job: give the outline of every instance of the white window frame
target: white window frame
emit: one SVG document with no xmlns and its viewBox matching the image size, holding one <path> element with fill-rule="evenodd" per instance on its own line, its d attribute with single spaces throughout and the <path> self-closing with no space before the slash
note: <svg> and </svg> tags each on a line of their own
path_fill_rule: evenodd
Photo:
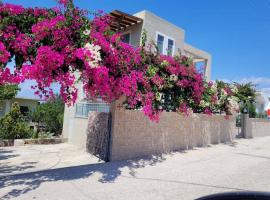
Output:
<svg viewBox="0 0 270 200">
<path fill-rule="evenodd" d="M 166 48 L 167 46 L 166 51 L 166 55 L 168 55 L 168 45 L 169 39 L 173 41 L 172 54 L 171 56 L 174 56 L 175 50 L 175 39 L 171 37 L 167 36 L 166 40 L 167 42 Z"/>
<path fill-rule="evenodd" d="M 168 41 L 169 39 L 173 41 L 174 44 L 172 50 L 172 56 L 174 55 L 175 51 L 175 39 L 162 33 L 158 31 L 156 31 L 156 39 L 155 41 L 157 45 L 158 35 L 159 35 L 164 37 L 163 48 L 163 52 L 160 52 L 161 54 L 166 55 L 168 54 Z"/>
<path fill-rule="evenodd" d="M 163 34 L 157 31 L 156 34 L 156 40 L 155 41 L 157 45 L 158 39 L 158 35 L 163 36 L 164 37 L 163 46 L 163 51 L 158 53 L 163 54 L 164 54 L 165 50 L 164 45 L 165 47 L 166 39 L 166 35 Z"/>
<path fill-rule="evenodd" d="M 131 45 L 131 30 L 128 31 L 124 32 L 120 35 L 122 36 L 128 34 L 129 34 L 129 43 L 127 43 Z"/>
</svg>

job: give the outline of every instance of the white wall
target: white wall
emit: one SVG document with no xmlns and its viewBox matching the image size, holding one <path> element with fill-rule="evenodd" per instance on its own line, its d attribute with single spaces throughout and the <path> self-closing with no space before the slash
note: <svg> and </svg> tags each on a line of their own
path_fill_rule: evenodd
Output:
<svg viewBox="0 0 270 200">
<path fill-rule="evenodd" d="M 185 32 L 184 30 L 165 20 L 148 11 L 143 11 L 135 14 L 133 15 L 142 19 L 143 19 L 143 24 L 142 29 L 144 29 L 147 31 L 148 43 L 152 41 L 156 42 L 156 38 L 158 32 L 165 35 L 166 36 L 171 38 L 174 39 L 175 43 L 175 48 L 174 53 L 176 53 L 178 49 L 183 50 L 184 48 L 184 44 Z"/>
</svg>

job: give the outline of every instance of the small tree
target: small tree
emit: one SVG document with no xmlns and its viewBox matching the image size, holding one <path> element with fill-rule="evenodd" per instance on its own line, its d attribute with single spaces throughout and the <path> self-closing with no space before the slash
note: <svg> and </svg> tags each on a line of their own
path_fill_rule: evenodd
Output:
<svg viewBox="0 0 270 200">
<path fill-rule="evenodd" d="M 236 95 L 239 99 L 241 103 L 241 105 L 240 110 L 242 114 L 246 108 L 247 112 L 248 111 L 250 117 L 255 117 L 256 115 L 256 109 L 254 104 L 256 100 L 256 90 L 255 85 L 250 82 L 244 84 L 234 83 L 238 90 L 238 91 L 236 94 Z"/>
<path fill-rule="evenodd" d="M 56 96 L 55 98 L 51 99 L 48 101 L 39 105 L 36 110 L 31 113 L 30 116 L 33 121 L 37 123 L 44 123 L 45 125 L 45 130 L 49 132 L 51 132 L 57 135 L 61 134 L 63 125 L 64 107 L 64 103 L 60 97 Z"/>
<path fill-rule="evenodd" d="M 31 135 L 31 131 L 27 124 L 24 122 L 24 118 L 21 112 L 20 111 L 20 107 L 18 103 L 14 103 L 11 108 L 10 112 L 0 119 L 0 139 L 16 139 L 29 138 Z"/>
<path fill-rule="evenodd" d="M 15 97 L 19 90 L 19 89 L 18 85 L 0 85 L 0 101 L 3 100 L 7 100 L 11 99 Z"/>
</svg>

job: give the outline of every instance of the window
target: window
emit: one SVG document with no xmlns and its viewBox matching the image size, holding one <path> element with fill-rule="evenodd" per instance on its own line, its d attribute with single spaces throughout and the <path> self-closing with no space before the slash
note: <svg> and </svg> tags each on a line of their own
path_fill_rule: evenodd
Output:
<svg viewBox="0 0 270 200">
<path fill-rule="evenodd" d="M 196 69 L 198 72 L 203 74 L 204 76 L 205 74 L 205 69 L 206 63 L 203 61 L 199 61 L 201 62 L 195 62 L 194 65 Z"/>
<path fill-rule="evenodd" d="M 163 54 L 163 51 L 164 47 L 163 49 L 164 43 L 164 36 L 163 36 L 159 34 L 157 36 L 157 47 L 159 51 L 160 54 Z"/>
<path fill-rule="evenodd" d="M 29 112 L 29 108 L 26 106 L 20 106 L 20 110 L 23 116 L 26 116 Z"/>
<path fill-rule="evenodd" d="M 156 37 L 157 47 L 158 49 L 160 54 L 162 54 L 166 55 L 173 56 L 174 52 L 175 44 L 174 39 L 164 35 L 160 33 L 157 33 L 157 39 Z"/>
<path fill-rule="evenodd" d="M 123 34 L 121 37 L 121 41 L 125 43 L 130 44 L 130 33 L 125 33 L 127 34 Z"/>
<path fill-rule="evenodd" d="M 106 112 L 108 113 L 110 109 L 110 108 L 109 104 L 105 103 L 80 103 L 76 104 L 76 110 L 75 117 L 81 117 L 86 118 L 88 117 L 88 113 L 91 111 L 102 112 Z"/>
<path fill-rule="evenodd" d="M 168 56 L 172 56 L 173 55 L 174 47 L 174 40 L 170 39 L 168 39 L 168 43 L 167 54 Z"/>
</svg>

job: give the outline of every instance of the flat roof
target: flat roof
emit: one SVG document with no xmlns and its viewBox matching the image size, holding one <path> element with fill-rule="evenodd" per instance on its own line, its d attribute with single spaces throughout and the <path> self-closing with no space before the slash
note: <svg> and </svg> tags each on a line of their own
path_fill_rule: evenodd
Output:
<svg viewBox="0 0 270 200">
<path fill-rule="evenodd" d="M 17 97 L 12 98 L 15 99 L 20 99 L 25 100 L 38 101 L 42 101 L 42 100 L 37 98 L 37 99 L 25 97 L 15 96 Z"/>
</svg>

